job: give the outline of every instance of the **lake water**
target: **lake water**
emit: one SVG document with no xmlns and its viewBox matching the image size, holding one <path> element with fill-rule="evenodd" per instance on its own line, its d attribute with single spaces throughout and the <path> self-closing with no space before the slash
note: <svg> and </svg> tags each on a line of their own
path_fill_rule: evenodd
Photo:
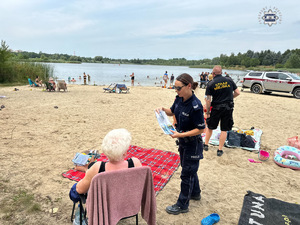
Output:
<svg viewBox="0 0 300 225">
<path fill-rule="evenodd" d="M 187 73 L 191 75 L 198 83 L 200 79 L 199 75 L 203 72 L 211 72 L 211 69 L 201 68 L 190 68 L 186 66 L 168 66 L 146 65 L 118 64 L 111 64 L 89 63 L 76 64 L 56 63 L 50 63 L 54 68 L 54 76 L 60 79 L 64 79 L 67 81 L 69 77 L 73 78 L 77 81 L 73 84 L 83 84 L 83 73 L 89 74 L 91 76 L 90 85 L 109 85 L 112 83 L 123 83 L 130 87 L 131 83 L 130 76 L 134 71 L 135 77 L 135 85 L 148 86 L 161 86 L 163 82 L 162 78 L 166 70 L 167 71 L 170 79 L 171 74 L 174 74 L 175 78 L 179 75 L 183 73 Z M 223 70 L 223 75 L 225 71 L 230 75 L 235 82 L 240 86 L 240 81 L 246 75 L 246 71 L 230 70 Z M 79 76 L 81 76 L 82 80 L 79 80 Z"/>
</svg>

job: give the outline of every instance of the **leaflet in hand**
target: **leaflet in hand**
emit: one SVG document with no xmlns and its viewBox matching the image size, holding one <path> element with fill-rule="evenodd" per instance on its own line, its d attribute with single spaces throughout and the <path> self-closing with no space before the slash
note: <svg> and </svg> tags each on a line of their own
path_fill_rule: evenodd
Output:
<svg viewBox="0 0 300 225">
<path fill-rule="evenodd" d="M 155 114 L 158 122 L 160 126 L 166 135 L 167 134 L 174 134 L 170 131 L 172 130 L 175 131 L 175 128 L 174 127 L 170 122 L 165 112 L 164 111 L 160 111 L 158 114 L 155 110 Z"/>
</svg>

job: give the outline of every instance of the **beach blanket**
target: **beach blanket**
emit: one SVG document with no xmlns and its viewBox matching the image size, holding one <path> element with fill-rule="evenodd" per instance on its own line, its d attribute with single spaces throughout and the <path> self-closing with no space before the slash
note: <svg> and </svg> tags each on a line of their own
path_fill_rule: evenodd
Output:
<svg viewBox="0 0 300 225">
<path fill-rule="evenodd" d="M 254 148 L 244 147 L 238 147 L 240 148 L 251 151 L 259 151 L 260 149 L 261 137 L 262 133 L 263 133 L 261 129 L 256 128 L 252 130 L 254 133 L 252 137 L 255 143 L 255 147 Z M 217 129 L 213 130 L 212 136 L 211 137 L 209 143 L 213 145 L 219 145 L 219 139 L 221 131 L 219 126 Z M 234 148 L 237 146 L 231 146 L 229 145 L 227 139 L 225 142 L 225 146 L 230 148 Z M 202 134 L 203 141 L 205 141 L 205 134 Z M 242 130 L 244 132 L 248 130 Z"/>
<path fill-rule="evenodd" d="M 126 159 L 129 158 L 134 157 L 138 158 L 141 162 L 143 166 L 149 166 L 151 169 L 153 177 L 154 188 L 156 195 L 160 192 L 170 179 L 173 174 L 177 169 L 180 163 L 180 159 L 178 154 L 166 151 L 156 149 L 152 148 L 143 148 L 136 146 L 131 145 L 128 150 Z M 68 171 L 63 173 L 62 176 L 70 179 L 75 181 L 79 181 L 85 176 L 85 172 L 83 172 L 72 169 Z M 102 153 L 97 161 L 104 161 L 104 162 L 108 161 L 107 157 Z"/>
<path fill-rule="evenodd" d="M 252 224 L 261 225 L 290 224 L 300 224 L 300 205 L 286 202 L 277 199 L 271 198 L 266 198 L 265 196 L 248 191 L 244 198 L 243 207 L 241 212 L 239 221 L 238 225 L 248 225 Z"/>
</svg>

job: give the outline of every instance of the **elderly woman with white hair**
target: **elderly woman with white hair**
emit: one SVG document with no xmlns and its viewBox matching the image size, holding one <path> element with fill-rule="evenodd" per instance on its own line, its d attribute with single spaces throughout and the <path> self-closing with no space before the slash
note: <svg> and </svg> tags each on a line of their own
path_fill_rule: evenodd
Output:
<svg viewBox="0 0 300 225">
<path fill-rule="evenodd" d="M 109 161 L 107 162 L 96 162 L 93 166 L 88 169 L 84 178 L 77 183 L 76 190 L 79 194 L 83 194 L 87 193 L 91 183 L 93 177 L 99 173 L 107 171 L 111 171 L 123 169 L 127 168 L 138 167 L 142 166 L 141 162 L 136 158 L 131 158 L 124 160 L 127 154 L 127 151 L 130 145 L 131 140 L 131 136 L 129 132 L 125 129 L 114 129 L 107 134 L 103 139 L 102 148 L 104 154 L 108 157 Z"/>
</svg>

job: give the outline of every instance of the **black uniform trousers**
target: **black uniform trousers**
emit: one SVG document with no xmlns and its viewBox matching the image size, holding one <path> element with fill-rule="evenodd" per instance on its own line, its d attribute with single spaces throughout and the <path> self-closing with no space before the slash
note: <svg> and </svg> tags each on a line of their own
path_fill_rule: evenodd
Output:
<svg viewBox="0 0 300 225">
<path fill-rule="evenodd" d="M 182 170 L 180 178 L 181 178 L 181 190 L 176 205 L 183 209 L 187 209 L 189 206 L 189 201 L 192 196 L 199 196 L 201 192 L 200 187 L 199 181 L 197 173 L 200 163 L 199 150 L 203 150 L 202 149 L 203 142 L 198 139 L 187 143 L 179 142 L 180 163 L 181 163 Z"/>
</svg>

